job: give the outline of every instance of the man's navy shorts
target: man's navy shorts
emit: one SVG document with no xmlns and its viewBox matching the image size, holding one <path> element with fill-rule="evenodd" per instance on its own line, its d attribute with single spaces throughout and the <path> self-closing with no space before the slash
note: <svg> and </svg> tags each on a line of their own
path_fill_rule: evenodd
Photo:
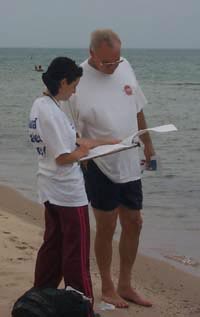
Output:
<svg viewBox="0 0 200 317">
<path fill-rule="evenodd" d="M 104 211 L 111 211 L 122 205 L 130 209 L 135 210 L 141 210 L 142 208 L 143 195 L 142 192 L 142 184 L 140 179 L 135 181 L 131 181 L 126 183 L 114 183 L 106 176 L 102 172 L 94 162 L 90 160 L 87 165 L 87 172 L 85 169 L 84 172 L 85 182 L 88 198 L 93 208 L 98 209 Z"/>
</svg>

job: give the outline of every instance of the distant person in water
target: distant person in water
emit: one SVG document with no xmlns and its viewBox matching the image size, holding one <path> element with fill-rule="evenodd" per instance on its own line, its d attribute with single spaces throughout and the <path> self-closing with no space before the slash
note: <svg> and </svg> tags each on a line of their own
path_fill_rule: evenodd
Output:
<svg viewBox="0 0 200 317">
<path fill-rule="evenodd" d="M 43 71 L 43 69 L 41 65 L 37 65 L 39 66 L 35 65 L 35 70 L 41 72 Z"/>
</svg>

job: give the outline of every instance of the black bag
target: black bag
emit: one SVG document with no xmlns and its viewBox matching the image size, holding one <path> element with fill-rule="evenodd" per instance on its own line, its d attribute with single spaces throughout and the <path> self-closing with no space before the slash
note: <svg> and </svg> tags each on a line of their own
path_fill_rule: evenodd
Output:
<svg viewBox="0 0 200 317">
<path fill-rule="evenodd" d="M 92 316 L 93 313 L 90 301 L 83 298 L 83 296 L 75 291 L 67 291 L 64 289 L 58 289 L 48 288 L 42 289 L 36 288 L 32 288 L 19 298 L 15 303 L 12 310 L 12 317 L 87 317 Z"/>
</svg>

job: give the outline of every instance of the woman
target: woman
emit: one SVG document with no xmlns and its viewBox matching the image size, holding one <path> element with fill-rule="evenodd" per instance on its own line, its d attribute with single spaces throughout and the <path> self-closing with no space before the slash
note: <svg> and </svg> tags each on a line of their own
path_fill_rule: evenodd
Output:
<svg viewBox="0 0 200 317">
<path fill-rule="evenodd" d="M 65 286 L 70 286 L 80 291 L 93 300 L 93 296 L 89 266 L 90 231 L 89 231 L 88 204 L 82 172 L 78 162 L 80 158 L 88 154 L 89 148 L 104 143 L 103 141 L 91 140 L 77 140 L 75 128 L 66 115 L 60 108 L 60 101 L 65 101 L 74 93 L 82 75 L 82 68 L 77 66 L 71 59 L 64 57 L 58 57 L 52 61 L 46 72 L 42 76 L 43 81 L 47 88 L 47 90 L 42 97 L 37 98 L 33 104 L 30 115 L 30 122 L 29 124 L 31 141 L 35 146 L 38 156 L 39 167 L 37 172 L 39 195 L 40 200 L 45 206 L 45 228 L 44 241 L 38 253 L 36 263 L 34 287 L 53 287 L 57 288 L 63 276 L 64 278 Z M 79 146 L 75 145 L 79 142 Z"/>
</svg>

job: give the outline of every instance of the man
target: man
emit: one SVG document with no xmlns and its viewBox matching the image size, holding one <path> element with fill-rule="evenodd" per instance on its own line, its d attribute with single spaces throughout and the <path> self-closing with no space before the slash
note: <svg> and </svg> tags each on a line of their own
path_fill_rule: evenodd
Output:
<svg viewBox="0 0 200 317">
<path fill-rule="evenodd" d="M 96 220 L 95 252 L 102 282 L 102 300 L 112 304 L 119 308 L 128 308 L 128 301 L 145 306 L 152 306 L 151 302 L 141 297 L 131 285 L 131 272 L 136 257 L 142 223 L 141 211 L 142 207 L 142 195 L 141 176 L 138 149 L 134 148 L 107 156 L 88 161 L 86 177 L 86 186 Z M 145 98 L 128 61 L 120 56 L 121 42 L 117 34 L 107 29 L 93 32 L 91 38 L 89 59 L 82 64 L 83 70 L 83 75 L 76 93 L 70 102 L 70 108 L 78 130 L 83 137 L 98 138 L 110 138 L 123 139 L 137 131 L 147 127 L 142 107 L 147 103 Z M 116 290 L 111 276 L 112 242 L 118 216 L 122 229 L 119 243 L 120 265 L 120 271 Z M 154 153 L 150 135 L 146 133 L 140 138 L 144 144 L 144 152 L 147 162 Z"/>
</svg>

